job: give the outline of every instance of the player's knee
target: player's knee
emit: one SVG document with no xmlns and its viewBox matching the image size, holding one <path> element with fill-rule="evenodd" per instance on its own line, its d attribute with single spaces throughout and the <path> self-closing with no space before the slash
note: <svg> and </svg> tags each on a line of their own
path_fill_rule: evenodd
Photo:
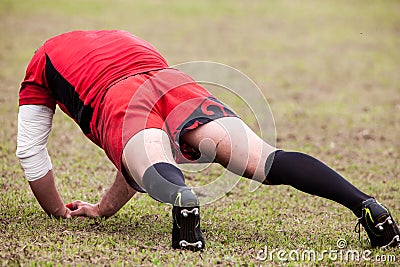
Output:
<svg viewBox="0 0 400 267">
<path fill-rule="evenodd" d="M 185 185 L 183 173 L 175 166 L 169 163 L 163 162 L 159 162 L 149 167 L 145 172 L 142 179 L 144 187 L 149 195 L 155 199 L 162 202 L 185 207 L 191 206 L 195 206 L 198 204 L 197 198 L 190 188 Z"/>
<path fill-rule="evenodd" d="M 286 152 L 282 150 L 278 150 L 269 154 L 265 163 L 264 171 L 265 175 L 265 179 L 263 183 L 266 184 L 275 185 L 279 185 L 284 183 L 282 174 L 280 170 L 286 166 L 281 166 L 279 157 L 284 155 Z"/>
<path fill-rule="evenodd" d="M 232 143 L 228 133 L 226 133 L 226 134 L 215 142 L 215 161 L 219 163 L 224 166 L 228 166 L 231 163 L 233 150 Z"/>
</svg>

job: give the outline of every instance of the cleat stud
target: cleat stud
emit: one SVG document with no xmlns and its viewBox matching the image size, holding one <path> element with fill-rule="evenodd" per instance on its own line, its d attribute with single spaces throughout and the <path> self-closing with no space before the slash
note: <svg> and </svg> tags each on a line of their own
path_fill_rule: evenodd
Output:
<svg viewBox="0 0 400 267">
<path fill-rule="evenodd" d="M 188 217 L 188 215 L 187 211 L 182 211 L 183 218 L 184 217 Z"/>
<path fill-rule="evenodd" d="M 380 224 L 378 228 L 380 231 L 383 231 L 384 229 Z"/>
<path fill-rule="evenodd" d="M 198 209 L 195 209 L 193 213 L 194 213 L 195 216 L 198 216 L 199 214 L 199 213 Z"/>
<path fill-rule="evenodd" d="M 391 219 L 388 219 L 388 224 L 390 225 L 394 224 L 393 223 Z"/>
<path fill-rule="evenodd" d="M 197 243 L 197 248 L 200 249 L 202 248 L 202 244 L 200 242 L 198 245 Z"/>
<path fill-rule="evenodd" d="M 179 243 L 181 247 L 187 247 L 188 245 L 187 241 L 181 240 L 183 241 L 179 241 L 181 242 Z"/>
</svg>

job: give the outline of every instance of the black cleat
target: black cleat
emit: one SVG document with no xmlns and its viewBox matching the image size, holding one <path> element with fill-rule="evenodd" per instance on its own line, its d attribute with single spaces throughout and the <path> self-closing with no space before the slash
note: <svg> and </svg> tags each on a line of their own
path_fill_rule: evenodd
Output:
<svg viewBox="0 0 400 267">
<path fill-rule="evenodd" d="M 200 227 L 200 213 L 199 206 L 193 207 L 182 207 L 174 206 L 172 210 L 173 221 L 172 240 L 172 247 L 176 249 L 187 249 L 191 250 L 196 251 L 204 249 L 205 244 Z"/>
<path fill-rule="evenodd" d="M 373 248 L 380 247 L 378 248 L 396 247 L 400 247 L 400 232 L 398 227 L 392 217 L 390 213 L 383 205 L 377 202 L 373 197 L 362 202 L 362 215 L 357 224 L 356 229 L 358 225 L 358 232 L 360 236 L 360 229 L 359 225 L 362 224 L 367 233 L 370 240 L 370 243 Z"/>
</svg>

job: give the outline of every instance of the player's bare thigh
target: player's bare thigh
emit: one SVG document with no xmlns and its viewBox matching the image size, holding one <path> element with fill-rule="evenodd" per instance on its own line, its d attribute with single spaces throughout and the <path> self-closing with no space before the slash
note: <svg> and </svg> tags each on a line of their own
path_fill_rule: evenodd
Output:
<svg viewBox="0 0 400 267">
<path fill-rule="evenodd" d="M 175 161 L 174 161 L 169 138 L 166 132 L 160 129 L 154 128 L 145 129 L 136 134 L 128 141 L 123 150 L 122 161 L 127 170 L 139 185 L 143 186 L 141 180 L 145 171 L 151 166 L 159 162 L 167 162 L 176 165 Z"/>
<path fill-rule="evenodd" d="M 269 154 L 276 150 L 276 148 L 266 143 L 259 137 L 241 120 L 235 117 L 225 117 L 205 124 L 196 129 L 189 132 L 182 136 L 182 140 L 200 151 L 214 157 L 214 161 L 219 163 L 235 173 L 243 176 L 261 181 L 265 178 L 264 167 L 265 169 L 265 162 Z"/>
</svg>

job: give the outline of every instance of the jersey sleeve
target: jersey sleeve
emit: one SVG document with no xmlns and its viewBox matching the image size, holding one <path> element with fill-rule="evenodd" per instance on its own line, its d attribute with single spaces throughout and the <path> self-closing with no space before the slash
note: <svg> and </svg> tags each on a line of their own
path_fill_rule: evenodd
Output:
<svg viewBox="0 0 400 267">
<path fill-rule="evenodd" d="M 50 108 L 54 111 L 55 110 L 56 102 L 54 98 L 52 98 L 51 93 L 47 86 L 45 78 L 46 58 L 43 46 L 36 51 L 27 68 L 25 77 L 21 85 L 19 96 L 19 105 L 44 105 Z"/>
</svg>

